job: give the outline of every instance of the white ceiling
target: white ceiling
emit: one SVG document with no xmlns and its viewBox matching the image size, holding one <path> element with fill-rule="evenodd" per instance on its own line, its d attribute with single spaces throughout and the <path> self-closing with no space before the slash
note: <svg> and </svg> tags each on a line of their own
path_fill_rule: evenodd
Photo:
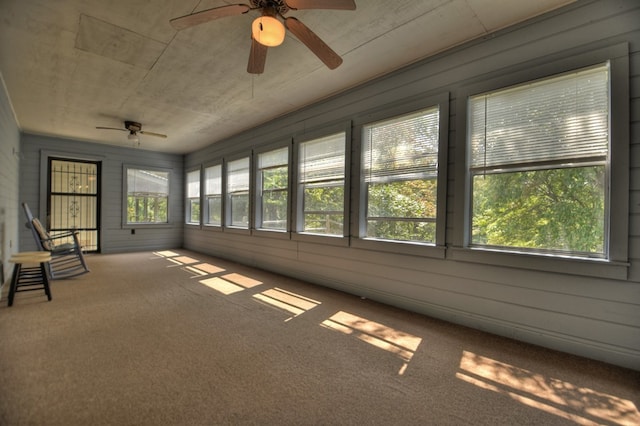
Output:
<svg viewBox="0 0 640 426">
<path fill-rule="evenodd" d="M 479 37 L 569 3 L 574 0 L 356 0 L 357 11 L 308 10 L 288 12 L 308 26 L 345 60 L 339 68 L 330 70 L 293 36 L 288 34 L 282 46 L 269 48 L 264 75 L 250 75 L 246 71 L 250 45 L 250 27 L 258 12 L 216 20 L 180 31 L 174 30 L 168 20 L 193 12 L 234 3 L 218 0 L 0 0 L 0 67 L 21 131 L 122 146 L 132 146 L 125 132 L 98 130 L 96 126 L 123 127 L 123 120 L 141 121 L 144 130 L 168 134 L 168 139 L 140 136 L 140 148 L 171 153 L 186 153 L 211 144 L 448 48 Z"/>
</svg>

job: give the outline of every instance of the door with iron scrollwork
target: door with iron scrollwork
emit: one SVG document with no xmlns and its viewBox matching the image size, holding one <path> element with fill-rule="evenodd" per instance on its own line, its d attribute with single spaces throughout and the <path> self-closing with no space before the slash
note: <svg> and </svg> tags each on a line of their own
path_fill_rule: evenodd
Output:
<svg viewBox="0 0 640 426">
<path fill-rule="evenodd" d="M 100 162 L 95 162 L 49 158 L 49 182 L 48 189 L 47 222 L 50 233 L 54 235 L 72 230 L 78 232 L 80 241 L 84 251 L 95 252 L 100 251 L 99 224 L 100 199 L 99 195 L 100 181 Z"/>
</svg>

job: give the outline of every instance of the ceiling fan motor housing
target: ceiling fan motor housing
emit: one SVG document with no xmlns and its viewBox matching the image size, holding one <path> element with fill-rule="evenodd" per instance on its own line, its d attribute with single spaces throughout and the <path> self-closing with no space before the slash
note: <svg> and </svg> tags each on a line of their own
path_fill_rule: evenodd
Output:
<svg viewBox="0 0 640 426">
<path fill-rule="evenodd" d="M 141 124 L 136 122 L 130 121 L 125 121 L 125 128 L 131 132 L 133 133 L 137 132 L 141 130 Z"/>
<path fill-rule="evenodd" d="M 289 11 L 289 8 L 284 0 L 252 0 L 250 1 L 252 8 L 261 8 L 266 10 L 270 9 L 275 11 L 278 14 L 283 15 Z"/>
</svg>

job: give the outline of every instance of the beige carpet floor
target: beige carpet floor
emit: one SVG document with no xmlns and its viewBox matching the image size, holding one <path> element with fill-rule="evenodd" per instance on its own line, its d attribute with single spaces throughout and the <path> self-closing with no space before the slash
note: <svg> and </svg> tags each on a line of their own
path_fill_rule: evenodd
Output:
<svg viewBox="0 0 640 426">
<path fill-rule="evenodd" d="M 47 302 L 43 292 L 18 293 L 12 307 L 7 307 L 7 284 L 0 302 L 0 425 L 497 425 L 640 424 L 640 373 L 483 333 L 285 277 L 184 250 L 88 256 L 91 273 L 72 279 L 52 282 L 53 301 Z"/>
</svg>

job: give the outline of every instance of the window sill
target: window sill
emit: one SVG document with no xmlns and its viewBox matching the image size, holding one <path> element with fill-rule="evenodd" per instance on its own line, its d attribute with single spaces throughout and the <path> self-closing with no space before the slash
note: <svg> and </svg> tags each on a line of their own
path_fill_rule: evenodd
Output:
<svg viewBox="0 0 640 426">
<path fill-rule="evenodd" d="M 623 280 L 627 279 L 629 263 L 613 261 L 602 259 L 573 258 L 539 254 L 504 252 L 479 248 L 449 247 L 447 251 L 447 259 L 451 260 L 486 264 L 491 265 L 558 273 L 612 279 Z"/>
<path fill-rule="evenodd" d="M 318 234 L 304 233 L 293 233 L 291 237 L 292 240 L 304 242 L 337 246 L 344 247 L 349 247 L 349 238 L 341 236 L 329 235 Z"/>
<path fill-rule="evenodd" d="M 252 230 L 252 235 L 259 237 L 271 238 L 282 239 L 291 239 L 291 234 L 287 231 L 277 230 L 257 229 Z"/>
<path fill-rule="evenodd" d="M 174 228 L 177 226 L 172 223 L 127 223 L 122 225 L 122 229 L 151 229 L 170 228 Z"/>
<path fill-rule="evenodd" d="M 351 246 L 355 248 L 376 251 L 407 255 L 419 256 L 432 258 L 445 259 L 446 248 L 442 246 L 438 246 L 431 244 L 401 241 L 368 239 L 352 238 Z"/>
<path fill-rule="evenodd" d="M 223 228 L 225 233 L 226 232 L 242 235 L 250 235 L 251 231 L 247 228 L 236 227 L 232 227 L 228 226 Z"/>
</svg>

